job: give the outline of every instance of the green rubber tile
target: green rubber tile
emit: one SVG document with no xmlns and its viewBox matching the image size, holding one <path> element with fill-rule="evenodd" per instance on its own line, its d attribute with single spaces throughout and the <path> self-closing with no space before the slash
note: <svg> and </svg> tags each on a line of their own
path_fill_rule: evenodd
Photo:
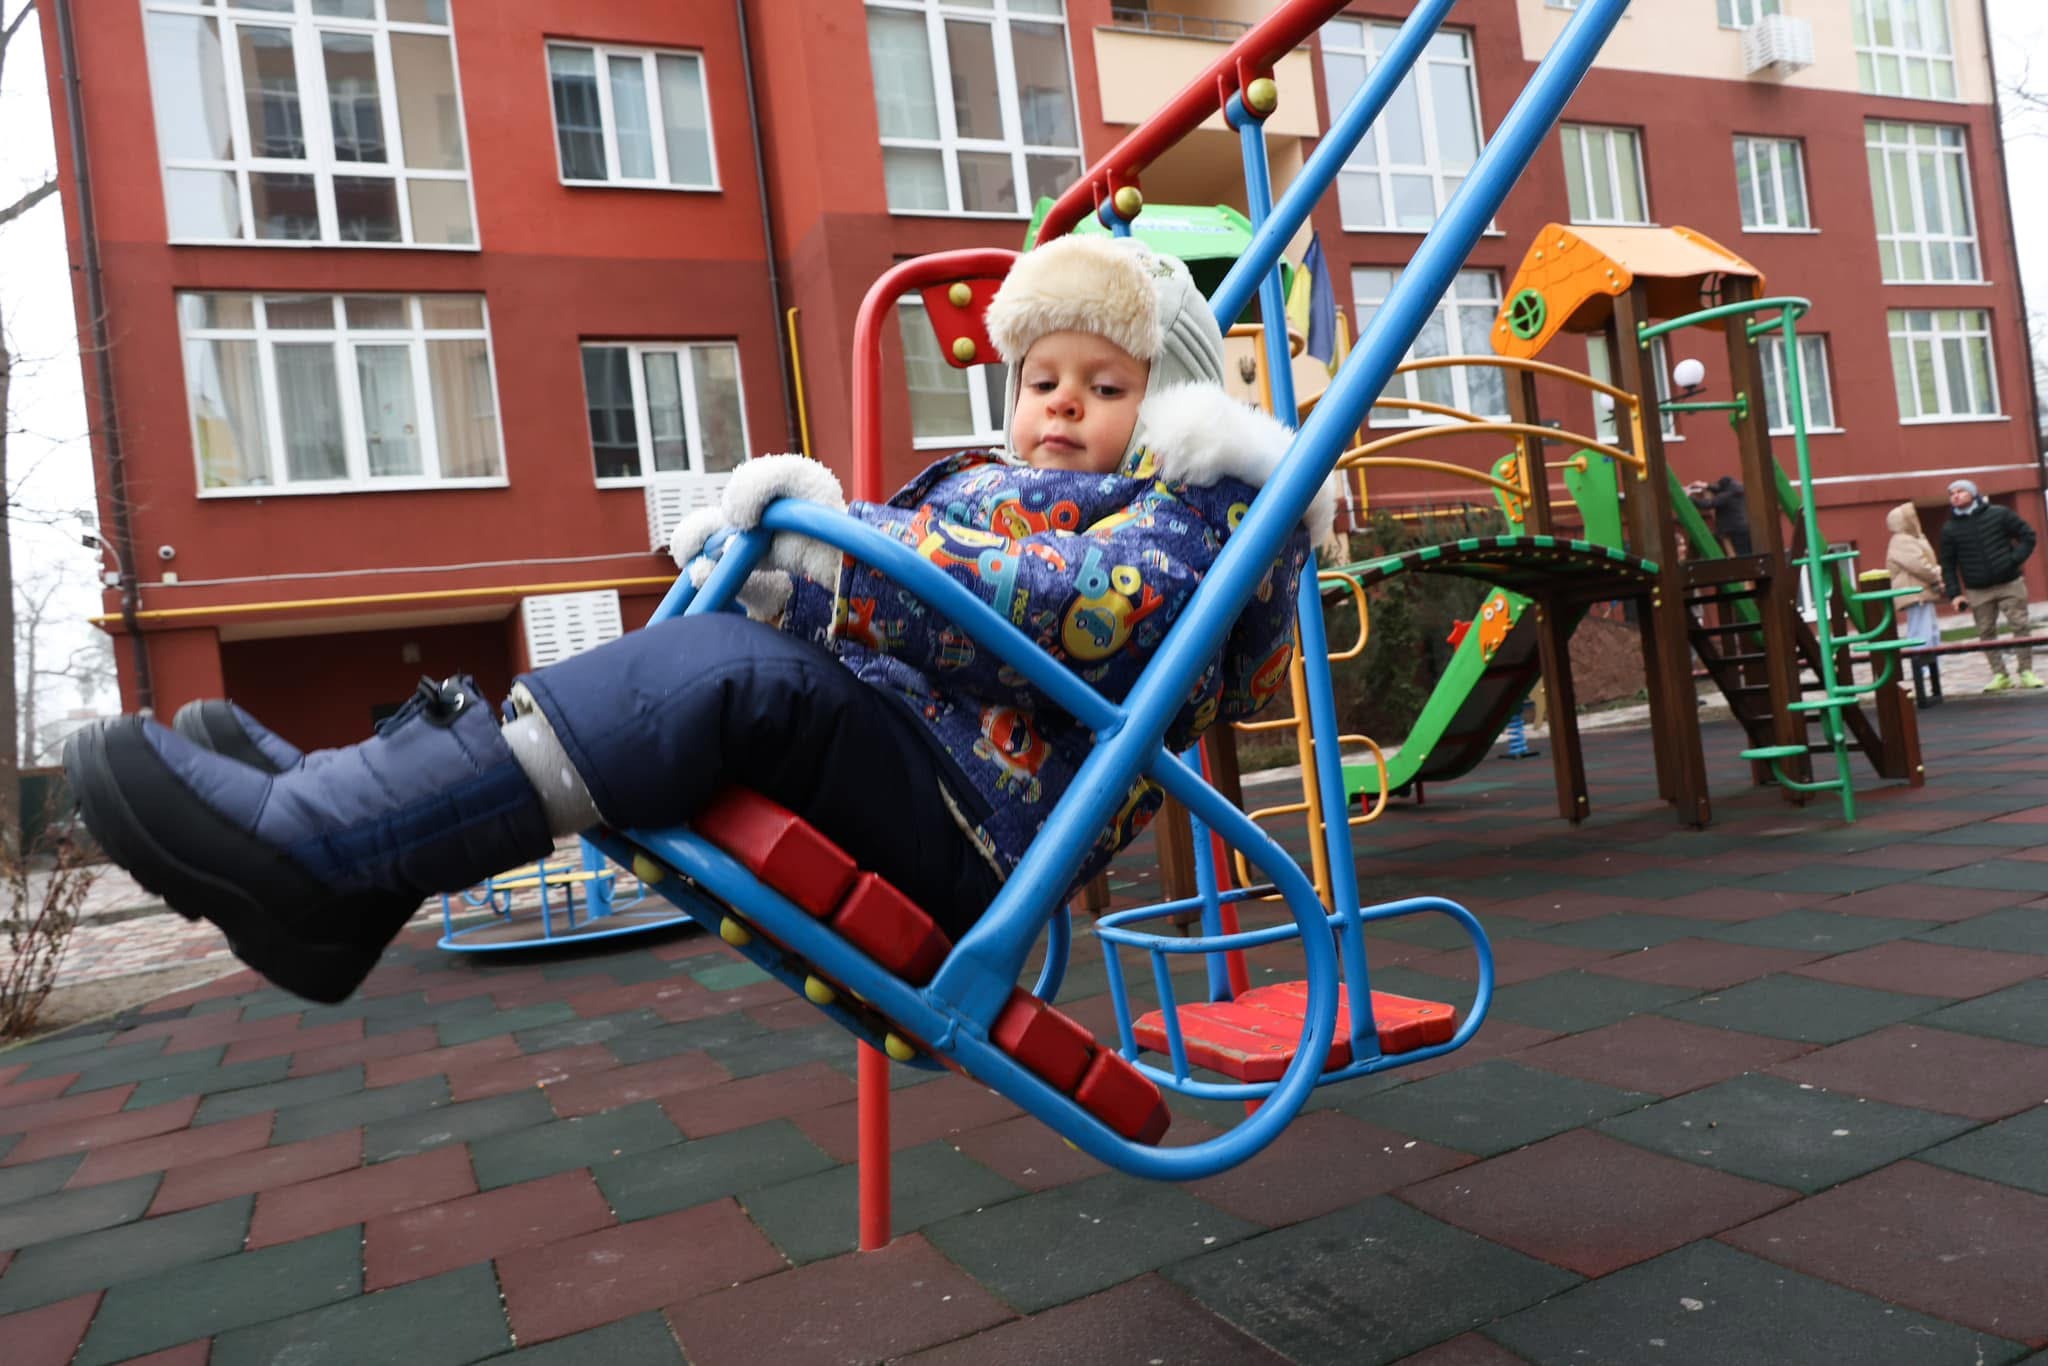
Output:
<svg viewBox="0 0 2048 1366">
<path fill-rule="evenodd" d="M 509 1355 L 488 1358 L 489 1362 L 509 1363 L 513 1366 L 590 1366 L 594 1363 L 622 1366 L 688 1366 L 665 1317 L 659 1312 L 648 1312 L 576 1334 L 543 1342 Z"/>
<path fill-rule="evenodd" d="M 1370 935 L 1441 950 L 1464 949 L 1471 947 L 1472 940 L 1461 924 L 1444 915 L 1428 914 L 1373 921 L 1367 927 Z M 1481 913 L 1478 917 L 1490 938 L 1521 938 L 1537 931 L 1528 921 L 1513 916 Z"/>
<path fill-rule="evenodd" d="M 143 1216 L 154 1196 L 162 1173 L 149 1173 L 122 1180 L 70 1191 L 60 1191 L 0 1208 L 0 1251 L 28 1246 L 130 1222 Z"/>
<path fill-rule="evenodd" d="M 1972 1129 L 1977 1121 L 1840 1095 L 1772 1077 L 1748 1075 L 1600 1122 L 1600 1131 L 1650 1149 L 1719 1170 L 1808 1193 L 1825 1189 Z"/>
<path fill-rule="evenodd" d="M 361 1228 L 354 1226 L 274 1247 L 185 1266 L 113 1287 L 103 1300 L 72 1366 L 100 1366 L 358 1296 L 361 1291 Z M 426 1324 L 414 1323 L 414 1332 L 429 1332 Z"/>
<path fill-rule="evenodd" d="M 1295 1362 L 1350 1366 L 1393 1361 L 1570 1289 L 1579 1277 L 1428 1217 L 1388 1197 L 1381 1197 L 1165 1268 L 1165 1277 L 1188 1291 L 1202 1305 Z"/>
<path fill-rule="evenodd" d="M 710 1056 L 734 1079 L 754 1076 L 813 1061 L 842 1062 L 855 1054 L 852 1040 L 843 1029 L 832 1028 L 771 1031 L 707 1050 Z"/>
<path fill-rule="evenodd" d="M 791 1122 L 783 1118 L 726 1133 L 592 1163 L 591 1172 L 620 1222 L 645 1218 L 787 1182 L 832 1168 L 836 1163 Z"/>
<path fill-rule="evenodd" d="M 586 985 L 601 985 L 605 982 L 621 985 L 636 985 L 673 978 L 679 975 L 676 963 L 659 958 L 647 951 L 623 952 L 599 943 L 592 943 L 584 955 L 543 966 L 542 975 L 547 980 L 577 981 L 588 978 L 599 978 L 603 981 Z"/>
<path fill-rule="evenodd" d="M 2026 823 L 2000 823 L 1993 821 L 1981 821 L 1952 829 L 1919 836 L 1911 843 L 1924 844 L 2027 848 L 2048 843 L 2048 833 L 2038 825 Z"/>
<path fill-rule="evenodd" d="M 47 1077 L 76 1072 L 81 1073 L 97 1069 L 112 1069 L 123 1065 L 160 1057 L 167 1041 L 163 1036 L 123 1045 L 76 1050 L 36 1058 L 17 1078 L 17 1082 L 38 1080 Z M 30 1060 L 24 1056 L 34 1049 L 32 1045 L 8 1056 L 10 1064 Z M 109 1034 L 94 1034 L 85 1036 L 100 1043 L 113 1036 Z"/>
<path fill-rule="evenodd" d="M 523 1053 L 532 1054 L 559 1048 L 601 1043 L 625 1035 L 657 1029 L 664 1025 L 663 1018 L 648 1008 L 589 1018 L 574 1018 L 515 1032 L 515 1041 Z"/>
<path fill-rule="evenodd" d="M 1852 1362 L 1859 1366 L 2000 1366 L 2021 1356 L 2023 1347 L 1909 1311 L 1704 1240 L 1581 1286 L 1487 1326 L 1486 1336 L 1533 1362 L 1569 1362 L 1576 1366 L 1728 1366 L 1732 1364 Z"/>
<path fill-rule="evenodd" d="M 1649 900 L 1667 900 L 1701 891 L 1723 889 L 1728 885 L 1726 875 L 1684 866 L 1675 866 L 1652 873 L 1633 873 L 1616 877 L 1581 880 L 1572 885 L 1581 893 Z"/>
<path fill-rule="evenodd" d="M 1744 880 L 1731 886 L 1733 892 L 1755 891 L 1762 892 L 1778 891 L 1804 893 L 1850 894 L 1898 881 L 1897 870 L 1850 863 L 1830 862 L 1814 862 L 1783 869 Z"/>
<path fill-rule="evenodd" d="M 1777 974 L 1661 1009 L 1663 1014 L 1682 1021 L 1816 1044 L 1834 1044 L 1934 1010 L 1948 1003 L 1942 998 L 1908 995 L 1838 984 L 1792 974 Z"/>
<path fill-rule="evenodd" d="M 572 1007 L 564 1003 L 550 1002 L 512 1009 L 481 1013 L 454 1020 L 443 1021 L 435 1025 L 441 1046 L 455 1046 L 502 1034 L 513 1034 L 541 1026 L 560 1023 L 577 1018 Z"/>
<path fill-rule="evenodd" d="M 1352 1100 L 1342 1098 L 1335 1107 L 1354 1117 L 1452 1149 L 1489 1157 L 1656 1101 L 1654 1095 L 1621 1090 L 1494 1059 Z"/>
<path fill-rule="evenodd" d="M 556 1117 L 542 1088 L 527 1088 L 474 1101 L 442 1105 L 368 1123 L 364 1135 L 364 1162 L 375 1163 L 422 1152 L 454 1142 L 471 1142 L 555 1122 Z"/>
<path fill-rule="evenodd" d="M 609 1040 L 605 1045 L 621 1063 L 628 1064 L 650 1061 L 679 1054 L 735 1044 L 770 1032 L 767 1027 L 742 1012 L 733 1012 L 630 1034 Z"/>
<path fill-rule="evenodd" d="M 1832 954 L 1845 953 L 1933 929 L 1938 922 L 1837 914 L 1823 910 L 1795 910 L 1744 922 L 1710 927 L 1699 932 L 1701 937 L 1762 947 Z"/>
<path fill-rule="evenodd" d="M 512 1344 L 492 1267 L 485 1263 L 220 1334 L 214 1341 L 208 1366 L 353 1366 L 357 1363 L 391 1362 L 414 1366 L 456 1366 L 509 1350 Z M 625 1359 L 596 1357 L 596 1361 Z"/>
<path fill-rule="evenodd" d="M 991 1291 L 1026 1313 L 1086 1296 L 1163 1266 L 1248 1237 L 1259 1230 L 1194 1198 L 1178 1187 L 1109 1174 L 1037 1193 L 930 1225 L 923 1233 L 932 1244 Z"/>
<path fill-rule="evenodd" d="M 1972 1131 L 1915 1155 L 1917 1160 L 2048 1196 L 2048 1121 L 2048 1105 L 2043 1105 Z"/>
<path fill-rule="evenodd" d="M 84 1071 L 64 1094 L 73 1095 L 119 1085 L 163 1079 L 217 1067 L 226 1051 L 225 1045 L 169 1054 L 157 1053 L 165 1041 L 160 1038 L 147 1041 L 150 1051 L 109 1063 L 94 1059 L 94 1065 Z M 66 1063 L 81 1061 L 73 1058 Z"/>
<path fill-rule="evenodd" d="M 223 1066 L 207 1071 L 184 1072 L 140 1083 L 125 1104 L 127 1109 L 141 1109 L 194 1095 L 211 1096 L 284 1081 L 289 1074 L 290 1059 L 287 1054 Z"/>
<path fill-rule="evenodd" d="M 201 1125 L 268 1111 L 283 1109 L 360 1092 L 364 1087 L 364 1069 L 361 1064 L 318 1074 L 208 1095 L 201 1103 L 193 1124 Z"/>
<path fill-rule="evenodd" d="M 770 975 L 750 962 L 721 962 L 716 966 L 699 969 L 687 974 L 708 990 L 719 993 L 732 991 L 761 982 L 773 980 Z"/>
<path fill-rule="evenodd" d="M 859 1208 L 857 1167 L 839 1166 L 740 1196 L 755 1223 L 774 1240 L 788 1258 L 799 1265 L 856 1250 Z M 932 1142 L 892 1155 L 890 1228 L 896 1236 L 922 1229 L 935 1222 L 1005 1202 L 1023 1194 L 1021 1189 L 944 1142 Z"/>
<path fill-rule="evenodd" d="M 330 1098 L 279 1109 L 270 1141 L 274 1145 L 315 1138 L 401 1116 L 413 1115 L 450 1103 L 447 1078 L 436 1075 L 386 1087 L 370 1088 Z"/>
<path fill-rule="evenodd" d="M 1489 1015 L 1565 1034 L 1600 1028 L 1698 994 L 1694 988 L 1633 981 L 1601 973 L 1572 971 L 1556 973 L 1496 990 Z"/>
<path fill-rule="evenodd" d="M 80 1034 L 66 1034 L 9 1049 L 0 1055 L 8 1065 L 27 1064 L 28 1068 L 16 1080 L 33 1079 L 34 1069 L 41 1064 L 102 1049 L 114 1036 L 114 1030 L 102 1029 Z M 81 1065 L 76 1064 L 41 1073 L 47 1075 L 81 1070 Z"/>
<path fill-rule="evenodd" d="M 0 1168 L 0 1217 L 8 1213 L 6 1206 L 47 1195 L 62 1188 L 87 1155 L 82 1152 L 56 1156 L 14 1167 Z M 11 1147 L 11 1140 L 0 1140 Z M 4 1156 L 4 1149 L 0 1149 L 0 1156 Z"/>
<path fill-rule="evenodd" d="M 255 1198 L 246 1195 L 199 1208 L 36 1245 L 17 1252 L 0 1281 L 0 1313 L 8 1313 L 163 1272 L 171 1268 L 232 1254 L 242 1249 Z"/>
<path fill-rule="evenodd" d="M 373 1037 L 402 1032 L 425 1025 L 437 1027 L 495 1012 L 498 1008 L 488 995 L 480 994 L 429 1005 L 418 999 L 409 1003 L 408 1008 L 364 1013 L 365 1037 Z"/>
<path fill-rule="evenodd" d="M 1398 994 L 1429 1001 L 1452 1004 L 1462 1013 L 1471 1005 L 1476 996 L 1476 982 L 1467 982 L 1402 966 L 1377 967 L 1371 971 L 1370 982 L 1373 990 Z M 1189 1001 L 1206 999 L 1206 978 L 1199 989 L 1182 995 L 1180 999 Z"/>
<path fill-rule="evenodd" d="M 1647 855 L 1683 861 L 1708 861 L 1724 854 L 1752 851 L 1755 847 L 1754 841 L 1741 836 L 1705 831 L 1687 831 L 1671 833 L 1647 840 L 1633 841 L 1616 846 L 1614 851 Z"/>
<path fill-rule="evenodd" d="M 1954 924 L 1914 934 L 1916 939 L 1941 944 L 2048 956 L 2048 906 L 2032 905 L 2006 908 Z"/>
<path fill-rule="evenodd" d="M 2044 886 L 2042 864 L 2002 857 L 1933 874 L 1921 880 L 1937 885 L 1969 887 L 2017 892 L 2038 893 Z"/>
<path fill-rule="evenodd" d="M 2048 980 L 2036 978 L 1935 1012 L 1925 1017 L 1922 1023 L 1962 1032 L 2048 1047 Z"/>
<path fill-rule="evenodd" d="M 471 1154 L 480 1190 L 522 1182 L 678 1143 L 682 1136 L 655 1102 L 650 1101 L 578 1119 L 560 1120 L 472 1142 Z"/>
<path fill-rule="evenodd" d="M 1710 926 L 1678 916 L 1634 913 L 1618 913 L 1558 925 L 1541 932 L 1543 941 L 1620 953 L 1654 948 L 1679 939 L 1697 936 Z"/>
</svg>

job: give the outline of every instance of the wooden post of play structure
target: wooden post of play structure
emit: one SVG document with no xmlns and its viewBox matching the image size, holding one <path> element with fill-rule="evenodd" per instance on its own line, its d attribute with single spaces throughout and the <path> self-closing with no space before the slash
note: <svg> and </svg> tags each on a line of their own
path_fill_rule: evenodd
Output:
<svg viewBox="0 0 2048 1366">
<path fill-rule="evenodd" d="M 1669 477 L 1656 402 L 1657 389 L 1638 330 L 1649 319 L 1645 287 L 1637 282 L 1613 301 L 1615 383 L 1637 395 L 1643 405 L 1641 429 L 1644 467 L 1641 477 L 1627 475 L 1627 513 L 1637 555 L 1656 561 L 1660 572 L 1640 621 L 1653 732 L 1662 739 L 1660 790 L 1672 801 L 1681 824 L 1704 827 L 1711 819 L 1696 689 L 1692 679 L 1686 573 L 1678 558 L 1674 520 L 1669 504 Z"/>
<path fill-rule="evenodd" d="M 1772 725 L 1771 745 L 1805 745 L 1810 732 L 1804 714 L 1790 711 L 1790 703 L 1800 700 L 1795 569 L 1785 553 L 1783 510 L 1780 506 L 1757 348 L 1746 330 L 1750 315 L 1741 315 L 1724 320 L 1731 392 L 1748 398 L 1748 413 L 1734 421 L 1754 555 L 1767 562 L 1768 579 L 1757 584 L 1762 594 L 1755 600 Z M 1757 281 L 1747 277 L 1726 277 L 1724 284 L 1724 302 L 1744 302 L 1757 297 Z M 1810 761 L 1802 756 L 1783 764 L 1783 772 L 1799 781 L 1810 780 Z M 1802 803 L 1806 796 L 1780 784 L 1787 801 Z"/>
<path fill-rule="evenodd" d="M 1589 815 L 1589 798 L 1576 715 L 1576 703 L 1562 603 L 1540 596 L 1533 601 L 1541 674 L 1546 686 L 1550 745 L 1560 815 L 1575 824 Z M 1552 534 L 1554 527 L 1549 498 L 1549 479 L 1544 441 L 1538 437 L 1525 439 L 1527 496 L 1525 525 L 1531 534 Z M 1535 373 L 1524 370 L 1504 370 L 1511 420 L 1531 426 L 1541 426 Z"/>
</svg>

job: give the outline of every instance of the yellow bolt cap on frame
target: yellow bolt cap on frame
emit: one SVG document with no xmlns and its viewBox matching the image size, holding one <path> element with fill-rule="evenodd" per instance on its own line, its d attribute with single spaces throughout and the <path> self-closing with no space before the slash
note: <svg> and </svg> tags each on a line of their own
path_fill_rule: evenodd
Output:
<svg viewBox="0 0 2048 1366">
<path fill-rule="evenodd" d="M 659 883 L 667 878 L 668 870 L 644 854 L 635 853 L 632 862 L 632 872 L 643 883 L 651 886 Z"/>
<path fill-rule="evenodd" d="M 806 978 L 804 986 L 804 996 L 814 1004 L 824 1006 L 833 1004 L 837 999 L 837 993 L 831 985 L 815 975 L 811 975 Z"/>
<path fill-rule="evenodd" d="M 751 942 L 752 934 L 740 921 L 729 916 L 722 919 L 720 925 L 720 936 L 723 941 L 734 947 L 743 947 Z"/>
<path fill-rule="evenodd" d="M 917 1048 L 901 1035 L 891 1032 L 886 1035 L 884 1043 L 885 1051 L 889 1057 L 899 1062 L 910 1062 L 917 1054 Z"/>
<path fill-rule="evenodd" d="M 1245 104 L 1255 112 L 1264 115 L 1271 114 L 1277 107 L 1279 94 L 1276 82 L 1270 78 L 1262 77 L 1251 81 L 1244 89 Z"/>
<path fill-rule="evenodd" d="M 966 308 L 972 301 L 972 288 L 964 282 L 956 282 L 949 288 L 948 295 L 949 302 L 955 307 Z"/>
<path fill-rule="evenodd" d="M 962 337 L 954 340 L 952 344 L 952 351 L 955 358 L 962 363 L 972 362 L 976 357 L 978 348 L 975 342 L 970 338 Z"/>
<path fill-rule="evenodd" d="M 1142 194 L 1137 187 L 1127 185 L 1118 189 L 1113 196 L 1112 203 L 1117 213 L 1127 220 L 1135 218 L 1142 209 L 1144 202 Z"/>
</svg>

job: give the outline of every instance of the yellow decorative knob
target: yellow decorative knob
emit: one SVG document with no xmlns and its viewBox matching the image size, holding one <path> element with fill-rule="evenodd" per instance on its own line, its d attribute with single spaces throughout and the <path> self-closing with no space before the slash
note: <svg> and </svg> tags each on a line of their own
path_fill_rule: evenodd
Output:
<svg viewBox="0 0 2048 1366">
<path fill-rule="evenodd" d="M 900 1035 L 892 1032 L 886 1035 L 884 1043 L 885 1051 L 890 1058 L 900 1062 L 910 1062 L 918 1053 L 914 1045 Z"/>
<path fill-rule="evenodd" d="M 1142 194 L 1137 187 L 1127 185 L 1118 189 L 1113 196 L 1112 203 L 1117 213 L 1127 220 L 1135 218 L 1143 208 L 1144 201 Z"/>
<path fill-rule="evenodd" d="M 949 288 L 948 295 L 949 302 L 955 307 L 966 308 L 972 301 L 972 288 L 964 282 L 956 282 Z"/>
<path fill-rule="evenodd" d="M 837 999 L 837 993 L 831 985 L 814 975 L 809 975 L 806 979 L 804 986 L 804 996 L 815 1005 L 825 1006 L 833 1004 Z"/>
<path fill-rule="evenodd" d="M 720 936 L 723 941 L 734 947 L 742 947 L 750 943 L 752 939 L 751 932 L 738 920 L 729 916 L 722 919 L 720 926 Z"/>
<path fill-rule="evenodd" d="M 952 345 L 952 353 L 957 360 L 963 363 L 971 362 L 975 359 L 978 349 L 976 343 L 970 338 L 963 337 L 955 339 Z"/>
<path fill-rule="evenodd" d="M 1244 91 L 1246 105 L 1260 115 L 1270 114 L 1277 106 L 1279 92 L 1275 81 L 1265 76 L 1251 82 Z"/>
<path fill-rule="evenodd" d="M 632 872 L 642 883 L 649 885 L 658 884 L 666 878 L 668 870 L 643 854 L 635 854 L 632 861 Z"/>
</svg>

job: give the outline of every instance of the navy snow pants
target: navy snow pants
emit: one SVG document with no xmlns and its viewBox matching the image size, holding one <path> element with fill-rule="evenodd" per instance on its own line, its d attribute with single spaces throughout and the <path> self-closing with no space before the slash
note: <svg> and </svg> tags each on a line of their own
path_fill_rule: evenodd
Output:
<svg viewBox="0 0 2048 1366">
<path fill-rule="evenodd" d="M 923 908 L 956 941 L 992 901 L 1000 880 L 954 819 L 943 783 L 967 787 L 905 702 L 863 683 L 826 650 L 731 613 L 673 618 L 520 678 L 553 728 L 606 821 L 622 827 L 660 828 L 686 822 L 728 786 L 747 787 L 794 811 L 838 844 L 863 868 L 880 874 Z"/>
</svg>

